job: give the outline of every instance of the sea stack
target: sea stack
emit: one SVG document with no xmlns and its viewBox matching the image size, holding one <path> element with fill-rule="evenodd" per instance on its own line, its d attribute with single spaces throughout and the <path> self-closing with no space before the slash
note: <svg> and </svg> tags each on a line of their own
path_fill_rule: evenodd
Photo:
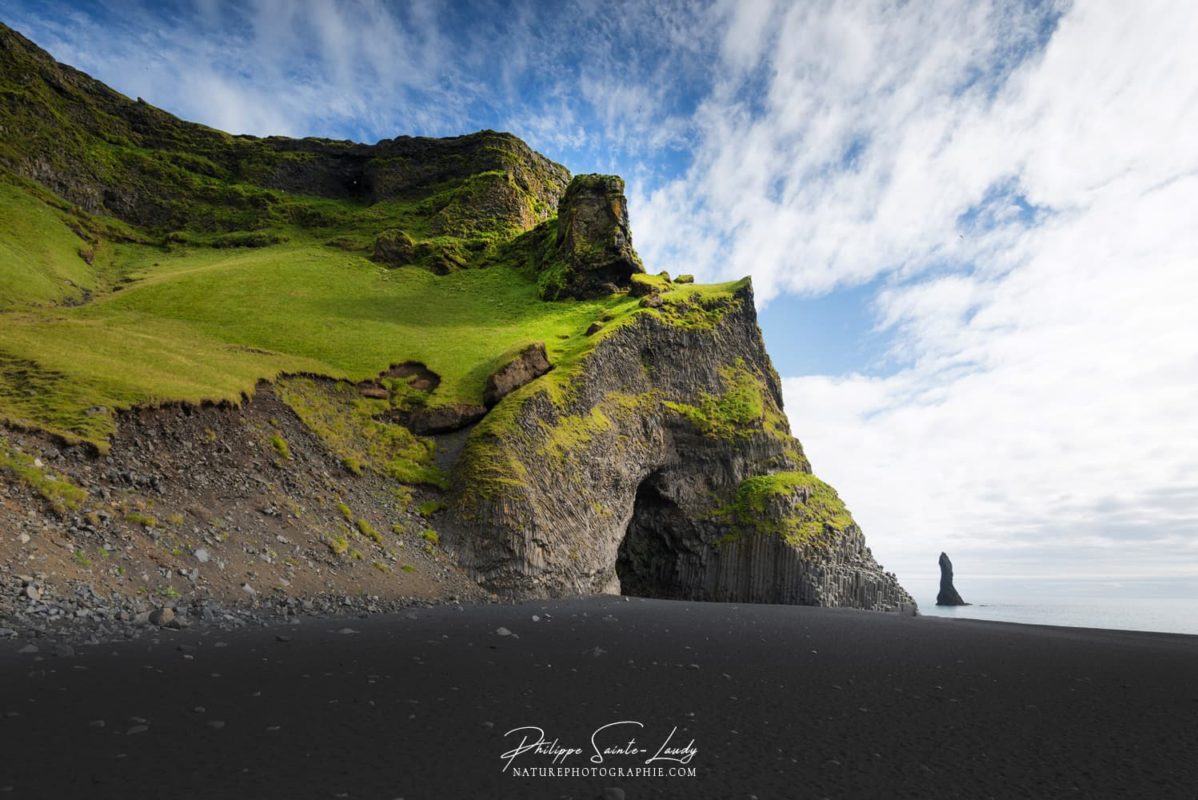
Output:
<svg viewBox="0 0 1198 800">
<path fill-rule="evenodd" d="M 939 564 L 941 572 L 940 587 L 936 602 L 937 606 L 955 606 L 968 605 L 963 600 L 953 585 L 953 569 L 951 561 L 946 553 L 942 552 L 939 557 Z"/>
</svg>

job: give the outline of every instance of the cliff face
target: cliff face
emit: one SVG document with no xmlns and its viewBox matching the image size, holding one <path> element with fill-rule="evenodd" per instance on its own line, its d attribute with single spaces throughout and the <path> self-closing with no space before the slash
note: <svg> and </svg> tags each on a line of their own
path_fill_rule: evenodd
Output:
<svg viewBox="0 0 1198 800">
<path fill-rule="evenodd" d="M 422 202 L 429 234 L 466 238 L 525 231 L 551 216 L 570 176 L 567 170 L 536 153 L 514 136 L 490 131 L 444 139 L 401 136 L 372 145 L 321 139 L 237 136 L 181 120 L 138 99 L 129 99 L 80 71 L 60 63 L 18 33 L 0 25 L 0 166 L 46 187 L 89 214 L 108 215 L 150 232 L 185 231 L 202 234 L 263 229 L 286 223 L 315 228 L 342 224 L 340 207 L 296 202 L 288 194 L 362 204 Z"/>
<path fill-rule="evenodd" d="M 696 287 L 664 277 L 624 276 L 644 298 L 624 318 L 597 321 L 588 331 L 595 344 L 578 362 L 513 394 L 471 434 L 452 480 L 447 543 L 489 589 L 512 596 L 549 596 L 582 592 L 617 592 L 667 598 L 811 604 L 887 610 L 914 603 L 892 575 L 882 571 L 835 492 L 815 477 L 782 412 L 781 388 L 760 336 L 749 280 L 721 287 Z M 610 242 L 610 228 L 598 226 L 596 249 Z M 558 219 L 570 218 L 571 186 Z"/>
<path fill-rule="evenodd" d="M 89 460 L 121 458 L 120 434 L 143 408 L 176 404 L 185 410 L 216 402 L 248 408 L 256 387 L 294 414 L 281 428 L 277 414 L 255 429 L 265 458 L 248 456 L 224 466 L 296 503 L 294 528 L 333 560 L 392 553 L 391 534 L 418 532 L 428 547 L 445 547 L 485 588 L 515 598 L 604 591 L 675 598 L 893 608 L 912 602 L 893 577 L 878 566 L 839 496 L 815 476 L 782 411 L 780 384 L 763 346 L 748 280 L 714 286 L 647 272 L 635 250 L 621 178 L 569 173 L 508 134 L 487 131 L 448 139 L 397 138 L 373 144 L 233 136 L 181 120 L 116 92 L 54 59 L 0 24 L 0 203 L 13 224 L 0 228 L 0 295 L 0 422 L 78 446 L 62 471 L 35 454 L 43 442 L 0 431 L 0 475 L 13 497 L 45 499 L 37 513 L 77 521 L 44 529 L 77 532 L 59 544 L 82 566 L 115 551 L 138 552 L 142 530 L 157 545 L 163 526 L 145 524 L 155 482 L 113 488 Z M 209 525 L 219 498 L 182 493 L 169 514 L 181 555 Z M 357 512 L 346 504 L 357 481 L 391 485 L 393 502 Z M 215 445 L 226 428 L 215 425 L 176 439 L 194 448 Z M 133 569 L 112 574 L 114 591 L 180 591 L 127 580 Z M 291 486 L 336 486 L 338 495 L 288 495 Z M 153 468 L 172 481 L 186 471 L 170 459 Z M 310 458 L 296 459 L 287 437 L 303 441 Z M 237 475 L 211 478 L 222 485 L 246 485 Z"/>
<path fill-rule="evenodd" d="M 504 595 L 540 597 L 601 591 L 680 599 L 807 604 L 889 610 L 913 602 L 893 576 L 880 569 L 848 514 L 831 512 L 812 492 L 831 493 L 814 475 L 780 412 L 780 391 L 757 330 L 750 287 L 745 283 L 726 308 L 693 312 L 720 317 L 708 328 L 688 329 L 646 314 L 604 338 L 573 377 L 571 392 L 559 401 L 530 385 L 504 419 L 481 426 L 467 445 L 453 483 L 447 544 L 487 587 Z M 759 507 L 744 504 L 745 491 L 762 478 L 777 490 Z M 710 408 L 715 419 L 689 415 L 688 410 Z"/>
</svg>

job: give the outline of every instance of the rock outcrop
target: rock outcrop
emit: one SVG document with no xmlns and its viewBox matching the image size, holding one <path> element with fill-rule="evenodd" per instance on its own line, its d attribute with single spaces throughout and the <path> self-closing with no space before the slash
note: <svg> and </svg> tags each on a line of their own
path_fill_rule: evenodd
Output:
<svg viewBox="0 0 1198 800">
<path fill-rule="evenodd" d="M 953 569 L 951 561 L 946 553 L 942 552 L 939 557 L 939 565 L 941 573 L 940 582 L 940 587 L 937 597 L 936 604 L 940 606 L 956 606 L 967 605 L 953 585 Z"/>
<path fill-rule="evenodd" d="M 417 409 L 401 420 L 414 433 L 421 435 L 434 435 L 456 431 L 474 424 L 484 417 L 487 411 L 486 407 L 474 404 L 447 404 L 447 405 L 423 407 Z"/>
<path fill-rule="evenodd" d="M 550 299 L 573 297 L 582 299 L 600 297 L 629 287 L 632 275 L 645 272 L 643 265 L 632 245 L 623 180 L 617 176 L 592 174 L 575 176 L 559 202 L 555 245 L 540 269 L 552 273 L 545 294 Z"/>
<path fill-rule="evenodd" d="M 473 431 L 453 475 L 444 541 L 488 589 L 513 597 L 612 592 L 685 599 L 815 604 L 883 610 L 915 605 L 891 573 L 882 571 L 835 492 L 816 478 L 781 412 L 781 390 L 757 327 L 751 287 L 747 279 L 708 300 L 688 287 L 665 293 L 661 309 L 642 308 L 594 333 L 595 346 L 580 364 L 533 382 L 509 395 Z"/>
<path fill-rule="evenodd" d="M 376 238 L 372 255 L 374 261 L 393 267 L 400 267 L 416 263 L 419 257 L 415 243 L 409 235 L 402 230 L 394 229 L 388 229 L 379 233 Z"/>
<path fill-rule="evenodd" d="M 493 406 L 513 391 L 525 385 L 549 371 L 551 366 L 543 343 L 534 343 L 523 348 L 513 357 L 488 377 L 484 390 L 484 402 L 487 407 Z"/>
</svg>

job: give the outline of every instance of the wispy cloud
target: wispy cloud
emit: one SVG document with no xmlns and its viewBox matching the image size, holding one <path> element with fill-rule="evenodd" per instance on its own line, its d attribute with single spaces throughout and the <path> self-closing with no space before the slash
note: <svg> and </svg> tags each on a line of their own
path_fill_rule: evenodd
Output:
<svg viewBox="0 0 1198 800">
<path fill-rule="evenodd" d="M 695 114 L 699 132 L 694 165 L 677 183 L 653 190 L 634 207 L 652 223 L 643 227 L 640 242 L 647 256 L 691 261 L 703 274 L 719 277 L 753 273 L 764 300 L 780 292 L 825 292 L 845 283 L 863 283 L 886 271 L 921 269 L 944 260 L 961 261 L 973 254 L 956 234 L 952 222 L 1013 164 L 1006 157 L 996 163 L 961 136 L 994 105 L 993 90 L 1024 57 L 1037 55 L 1040 33 L 1053 19 L 1052 9 L 1011 11 L 1008 4 L 783 4 L 771 9 L 760 3 L 732 6 L 722 51 L 729 62 Z"/>
<path fill-rule="evenodd" d="M 966 50 L 1012 58 L 993 16 L 886 24 L 898 52 L 869 47 L 873 60 L 905 65 L 890 86 L 871 67 L 842 78 L 805 70 L 777 74 L 794 92 L 815 96 L 824 120 L 849 119 L 832 135 L 804 128 L 817 144 L 785 176 L 781 193 L 761 184 L 745 186 L 754 217 L 715 231 L 729 238 L 706 246 L 711 272 L 752 271 L 767 297 L 779 291 L 815 292 L 880 275 L 888 281 L 873 301 L 878 326 L 892 332 L 891 348 L 907 366 L 887 376 L 807 376 L 785 380 L 790 417 L 819 470 L 842 490 L 883 558 L 923 590 L 932 590 L 936 552 L 947 548 L 975 573 L 1198 576 L 1198 349 L 1198 234 L 1191 217 L 1198 200 L 1198 142 L 1189 134 L 1198 124 L 1198 58 L 1183 43 L 1198 34 L 1198 19 L 1190 8 L 1167 4 L 1148 9 L 1082 4 L 1065 12 L 1049 41 L 1029 52 L 997 85 L 958 88 L 973 58 L 936 53 L 940 39 L 969 43 Z M 766 142 L 781 140 L 790 123 L 767 112 L 728 134 Z M 870 140 L 865 164 L 835 163 L 835 153 L 855 136 Z M 807 80 L 832 81 L 851 107 L 839 108 Z M 753 150 L 717 139 L 713 154 Z M 1013 30 L 1037 31 L 1018 20 Z"/>
<path fill-rule="evenodd" d="M 165 4 L 145 2 L 57 7 L 17 0 L 4 17 L 59 57 L 129 94 L 142 97 L 181 116 L 236 133 L 327 136 L 372 141 L 397 135 L 453 135 L 489 126 L 509 130 L 552 155 L 583 169 L 626 170 L 653 168 L 653 155 L 664 150 L 683 151 L 688 145 L 691 111 L 714 66 L 705 55 L 719 33 L 707 8 L 681 2 L 595 4 L 573 0 L 550 6 L 530 1 L 386 4 L 377 0 L 251 0 L 245 3 L 211 0 Z"/>
</svg>

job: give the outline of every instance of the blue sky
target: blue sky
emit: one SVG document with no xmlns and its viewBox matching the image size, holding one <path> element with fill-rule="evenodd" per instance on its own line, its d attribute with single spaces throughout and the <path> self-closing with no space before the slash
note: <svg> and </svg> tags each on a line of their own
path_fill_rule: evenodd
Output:
<svg viewBox="0 0 1198 800">
<path fill-rule="evenodd" d="M 954 2 L 834 2 L 398 3 L 291 0 L 47 3 L 9 0 L 0 16 L 67 63 L 188 119 L 238 133 L 324 136 L 369 141 L 401 134 L 451 135 L 487 127 L 511 131 L 575 172 L 616 172 L 627 178 L 635 243 L 649 267 L 716 281 L 752 274 L 768 347 L 784 380 L 788 414 L 816 469 L 844 495 L 879 558 L 923 599 L 934 593 L 936 555 L 949 550 L 959 571 L 997 585 L 1158 585 L 1194 593 L 1198 580 L 1198 238 L 1191 214 L 1198 201 L 1198 7 L 1186 3 Z"/>
</svg>

